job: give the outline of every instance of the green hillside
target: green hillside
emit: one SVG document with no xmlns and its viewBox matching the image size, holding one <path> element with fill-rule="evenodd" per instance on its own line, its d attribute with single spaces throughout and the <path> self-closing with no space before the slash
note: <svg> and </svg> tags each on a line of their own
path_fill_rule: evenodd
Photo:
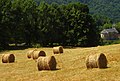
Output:
<svg viewBox="0 0 120 81">
<path fill-rule="evenodd" d="M 113 21 L 120 21 L 120 13 L 119 15 L 120 11 L 120 1 L 118 0 L 93 0 L 88 3 L 90 10 L 91 13 L 94 14 L 99 14 L 104 15 L 111 18 Z"/>
<path fill-rule="evenodd" d="M 118 0 L 36 0 L 38 3 L 44 1 L 50 4 L 54 2 L 60 4 L 66 4 L 72 2 L 81 2 L 88 5 L 90 10 L 91 15 L 92 14 L 96 14 L 103 15 L 112 19 L 113 22 L 117 22 L 120 21 L 120 13 L 119 15 L 120 11 L 120 1 Z"/>
</svg>

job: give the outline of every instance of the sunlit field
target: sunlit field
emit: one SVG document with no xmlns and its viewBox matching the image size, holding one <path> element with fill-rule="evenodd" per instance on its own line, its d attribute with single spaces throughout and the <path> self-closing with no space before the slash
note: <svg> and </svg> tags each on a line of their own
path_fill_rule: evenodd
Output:
<svg viewBox="0 0 120 81">
<path fill-rule="evenodd" d="M 0 63 L 0 81 L 120 81 L 120 44 L 116 44 L 114 45 L 102 46 L 86 48 L 74 47 L 76 48 L 64 48 L 64 53 L 62 54 L 53 54 L 53 49 L 51 48 L 38 48 L 38 50 L 42 50 L 45 51 L 47 56 L 55 56 L 57 63 L 57 69 L 52 71 L 45 70 L 39 71 L 38 71 L 37 67 L 37 63 L 32 59 L 28 59 L 26 53 L 30 50 L 35 48 L 31 48 L 22 50 L 14 50 L 1 52 L 0 55 L 1 62 Z M 97 53 L 103 53 L 106 55 L 108 62 L 108 68 L 102 69 L 97 68 L 91 69 L 87 69 L 86 67 L 85 60 L 88 55 L 92 54 L 96 54 Z M 6 54 L 7 53 L 11 53 L 15 54 L 15 63 L 2 63 L 2 54 Z"/>
</svg>

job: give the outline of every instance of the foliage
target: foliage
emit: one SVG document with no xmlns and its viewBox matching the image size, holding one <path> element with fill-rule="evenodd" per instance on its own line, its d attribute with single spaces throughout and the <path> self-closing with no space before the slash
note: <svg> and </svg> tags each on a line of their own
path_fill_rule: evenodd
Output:
<svg viewBox="0 0 120 81">
<path fill-rule="evenodd" d="M 120 40 L 103 40 L 102 45 L 106 45 L 119 44 L 120 42 Z"/>
<path fill-rule="evenodd" d="M 111 23 L 107 23 L 103 25 L 103 29 L 107 29 L 112 28 L 112 24 Z"/>
<path fill-rule="evenodd" d="M 102 26 L 104 27 L 101 27 L 102 31 L 103 29 L 116 28 L 116 29 L 120 34 L 120 22 L 114 24 L 110 23 L 106 23 Z"/>
<path fill-rule="evenodd" d="M 118 31 L 120 34 L 120 22 L 116 23 L 115 27 Z"/>
<path fill-rule="evenodd" d="M 120 4 L 119 6 L 120 2 L 119 0 L 91 0 L 91 1 L 86 4 L 88 4 L 90 9 L 90 13 L 95 14 L 100 14 L 105 16 L 111 18 L 114 23 L 115 23 L 120 21 L 120 14 L 119 16 Z"/>
<path fill-rule="evenodd" d="M 120 13 L 119 15 L 120 8 L 120 4 L 119 6 L 120 2 L 119 0 L 34 0 L 39 3 L 44 1 L 45 2 L 46 2 L 50 4 L 54 2 L 60 4 L 66 4 L 74 2 L 80 2 L 88 5 L 89 9 L 90 9 L 90 13 L 92 14 L 103 15 L 107 17 L 112 19 L 113 23 L 114 21 L 115 23 L 120 21 Z"/>
<path fill-rule="evenodd" d="M 38 44 L 39 42 L 40 46 L 44 46 L 63 45 L 82 46 L 95 46 L 99 44 L 99 39 L 98 28 L 96 28 L 95 22 L 91 15 L 89 13 L 89 9 L 87 5 L 79 3 L 73 3 L 60 5 L 55 3 L 49 4 L 44 2 L 39 4 L 39 5 L 33 0 L 5 0 L 7 1 L 1 0 L 2 1 L 0 9 L 1 19 L 0 24 L 1 27 L 0 31 L 1 35 L 0 40 L 0 44 L 3 48 L 5 46 L 6 48 L 9 44 L 14 43 L 17 47 L 17 44 L 21 43 L 25 43 L 25 45 L 29 46 Z M 93 36 L 94 36 L 92 39 L 90 38 Z"/>
<path fill-rule="evenodd" d="M 7 47 L 8 46 L 9 36 L 10 32 L 9 34 L 9 26 L 8 28 L 9 24 L 9 20 L 10 12 L 11 4 L 10 0 L 0 0 L 0 45 L 2 49 L 3 47 L 3 49 Z"/>
<path fill-rule="evenodd" d="M 94 21 L 92 17 L 87 13 L 89 13 L 89 9 L 88 9 L 87 5 L 85 5 L 78 3 L 73 3 L 66 5 L 62 5 L 58 6 L 58 5 L 53 3 L 53 4 L 50 5 L 45 3 L 41 3 L 39 7 L 38 8 L 40 12 L 39 18 L 40 20 L 39 28 L 43 28 L 41 30 L 42 33 L 44 33 L 43 38 L 44 42 L 42 44 L 48 45 L 51 46 L 54 44 L 52 43 L 60 43 L 58 44 L 63 45 L 84 46 L 93 46 L 97 44 L 98 44 L 99 38 L 97 32 L 96 34 L 97 30 L 95 27 Z M 93 35 L 96 37 L 92 39 L 89 37 L 91 36 Z M 92 43 L 89 41 L 97 41 L 93 43 Z M 44 20 L 45 19 L 47 20 Z"/>
</svg>

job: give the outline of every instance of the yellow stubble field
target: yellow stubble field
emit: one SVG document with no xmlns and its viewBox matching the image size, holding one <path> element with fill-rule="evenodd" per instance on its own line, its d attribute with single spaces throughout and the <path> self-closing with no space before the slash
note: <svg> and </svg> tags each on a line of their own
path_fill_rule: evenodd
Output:
<svg viewBox="0 0 120 81">
<path fill-rule="evenodd" d="M 41 50 L 45 51 L 47 56 L 55 56 L 57 63 L 57 69 L 52 71 L 46 70 L 38 71 L 37 67 L 37 63 L 32 59 L 28 59 L 26 54 L 29 50 L 36 49 L 34 48 L 30 48 L 22 50 L 12 50 L 1 52 L 0 53 L 0 61 L 1 59 L 0 66 L 0 81 L 120 81 L 120 44 L 115 44 L 113 45 L 103 46 L 84 48 L 77 47 L 71 48 L 64 48 L 64 53 L 62 54 L 53 54 L 53 48 L 39 48 L 36 50 Z M 97 68 L 89 69 L 86 68 L 86 64 L 85 60 L 88 55 L 92 54 L 96 54 L 97 53 L 103 53 L 106 55 L 108 62 L 108 68 L 102 69 Z M 8 54 L 6 53 L 11 53 L 15 55 L 15 62 L 13 63 L 2 63 L 2 54 Z"/>
</svg>

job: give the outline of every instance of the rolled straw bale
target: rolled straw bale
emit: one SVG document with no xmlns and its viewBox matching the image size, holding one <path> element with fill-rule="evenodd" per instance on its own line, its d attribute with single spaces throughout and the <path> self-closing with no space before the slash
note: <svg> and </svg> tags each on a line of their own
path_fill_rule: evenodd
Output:
<svg viewBox="0 0 120 81">
<path fill-rule="evenodd" d="M 87 68 L 107 68 L 107 60 L 106 56 L 102 53 L 99 54 L 91 55 L 89 55 L 86 59 L 86 64 Z"/>
<path fill-rule="evenodd" d="M 15 61 L 15 57 L 14 54 L 4 54 L 2 57 L 2 63 L 11 63 Z"/>
<path fill-rule="evenodd" d="M 51 56 L 47 57 L 39 57 L 37 60 L 37 66 L 39 71 L 42 70 L 55 70 L 56 68 L 56 64 L 57 66 L 56 60 L 54 56 Z"/>
<path fill-rule="evenodd" d="M 27 56 L 28 58 L 32 58 L 33 54 L 33 52 L 37 50 L 38 49 L 33 49 L 35 50 L 30 50 L 27 52 Z"/>
<path fill-rule="evenodd" d="M 56 54 L 63 53 L 63 47 L 61 46 L 57 46 L 59 47 L 53 47 L 53 53 Z"/>
<path fill-rule="evenodd" d="M 42 56 L 46 56 L 46 53 L 43 51 L 34 51 L 33 54 L 33 59 L 38 59 L 38 57 Z"/>
</svg>

